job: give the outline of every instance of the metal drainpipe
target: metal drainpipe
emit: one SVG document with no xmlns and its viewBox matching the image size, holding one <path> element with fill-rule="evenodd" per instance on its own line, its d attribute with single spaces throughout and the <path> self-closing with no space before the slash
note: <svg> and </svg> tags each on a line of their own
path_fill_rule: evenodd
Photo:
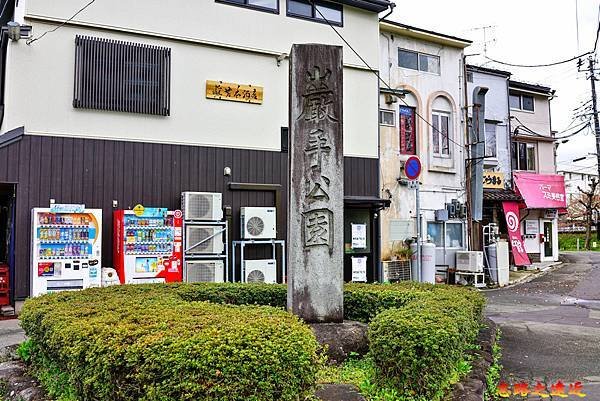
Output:
<svg viewBox="0 0 600 401">
<path fill-rule="evenodd" d="M 379 19 L 380 22 L 384 20 L 386 18 L 393 13 L 393 11 L 396 6 L 396 4 L 392 2 L 389 6 L 390 9 L 388 13 Z"/>
<path fill-rule="evenodd" d="M 377 109 L 377 157 L 378 164 L 377 173 L 377 180 L 378 196 L 382 195 L 381 194 L 381 138 L 380 139 L 381 131 L 381 127 L 379 119 L 381 96 L 379 79 L 376 80 L 377 90 L 377 98 L 378 102 Z M 382 241 L 382 223 L 381 210 L 377 211 L 378 220 L 376 223 L 378 224 L 377 237 L 378 235 L 377 241 L 378 245 L 376 257 L 376 264 L 378 272 L 378 281 L 383 284 L 383 267 L 381 259 Z"/>
<path fill-rule="evenodd" d="M 467 224 L 467 235 L 468 239 L 467 244 L 467 249 L 470 250 L 474 249 L 473 245 L 472 227 L 472 223 L 469 217 L 471 213 L 471 187 L 470 183 L 471 179 L 471 163 L 472 163 L 470 151 L 469 124 L 469 113 L 468 94 L 467 65 L 466 58 L 468 57 L 463 53 L 462 59 L 463 75 L 463 86 L 464 94 L 463 92 L 465 127 L 465 146 L 464 146 L 467 156 L 463 164 L 465 181 L 465 199 L 467 207 L 467 214 L 466 218 Z"/>
</svg>

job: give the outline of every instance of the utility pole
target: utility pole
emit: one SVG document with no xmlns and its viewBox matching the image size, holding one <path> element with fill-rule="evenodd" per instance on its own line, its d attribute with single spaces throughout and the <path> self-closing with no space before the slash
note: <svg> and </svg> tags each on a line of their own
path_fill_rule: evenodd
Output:
<svg viewBox="0 0 600 401">
<path fill-rule="evenodd" d="M 596 143 L 597 168 L 598 174 L 598 178 L 600 181 L 600 123 L 598 115 L 597 102 L 595 82 L 597 79 L 594 72 L 596 62 L 594 56 L 596 55 L 592 54 L 588 56 L 588 61 L 589 65 L 588 68 L 589 74 L 588 78 L 589 78 L 591 82 L 592 100 L 594 127 Z M 596 235 L 599 236 L 600 234 L 600 224 L 597 222 L 596 231 Z"/>
</svg>

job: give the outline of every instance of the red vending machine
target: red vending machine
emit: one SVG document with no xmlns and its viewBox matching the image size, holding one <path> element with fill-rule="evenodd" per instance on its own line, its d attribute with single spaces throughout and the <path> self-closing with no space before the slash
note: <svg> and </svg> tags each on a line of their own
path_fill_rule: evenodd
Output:
<svg viewBox="0 0 600 401">
<path fill-rule="evenodd" d="M 133 210 L 119 210 L 114 212 L 114 233 L 113 262 L 121 283 L 126 284 L 168 282 L 182 282 L 182 214 L 181 210 L 169 211 L 165 208 L 146 208 L 138 204 Z"/>
</svg>

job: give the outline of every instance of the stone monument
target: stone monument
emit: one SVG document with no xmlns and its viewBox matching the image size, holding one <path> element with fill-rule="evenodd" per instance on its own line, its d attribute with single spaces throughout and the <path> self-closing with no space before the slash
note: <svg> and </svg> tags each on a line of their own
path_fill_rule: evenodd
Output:
<svg viewBox="0 0 600 401">
<path fill-rule="evenodd" d="M 308 322 L 343 322 L 343 280 L 344 246 L 343 213 L 344 203 L 343 114 L 343 80 L 342 47 L 317 44 L 293 45 L 290 56 L 290 112 L 289 121 L 290 143 L 290 181 L 288 216 L 288 261 L 289 265 L 288 282 L 288 309 Z"/>
</svg>

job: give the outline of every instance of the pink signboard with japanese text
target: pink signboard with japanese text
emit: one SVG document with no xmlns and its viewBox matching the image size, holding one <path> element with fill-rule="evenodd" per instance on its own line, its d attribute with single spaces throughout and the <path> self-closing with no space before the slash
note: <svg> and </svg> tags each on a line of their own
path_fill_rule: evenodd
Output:
<svg viewBox="0 0 600 401">
<path fill-rule="evenodd" d="M 565 191 L 564 176 L 560 175 L 546 175 L 522 172 L 515 172 L 514 176 L 517 192 L 521 195 L 525 202 L 527 208 L 534 209 L 563 209 L 567 208 Z"/>
<path fill-rule="evenodd" d="M 503 202 L 503 208 L 506 220 L 511 247 L 515 265 L 520 266 L 530 265 L 531 263 L 525 250 L 525 249 L 520 230 L 519 207 L 519 202 Z"/>
</svg>

